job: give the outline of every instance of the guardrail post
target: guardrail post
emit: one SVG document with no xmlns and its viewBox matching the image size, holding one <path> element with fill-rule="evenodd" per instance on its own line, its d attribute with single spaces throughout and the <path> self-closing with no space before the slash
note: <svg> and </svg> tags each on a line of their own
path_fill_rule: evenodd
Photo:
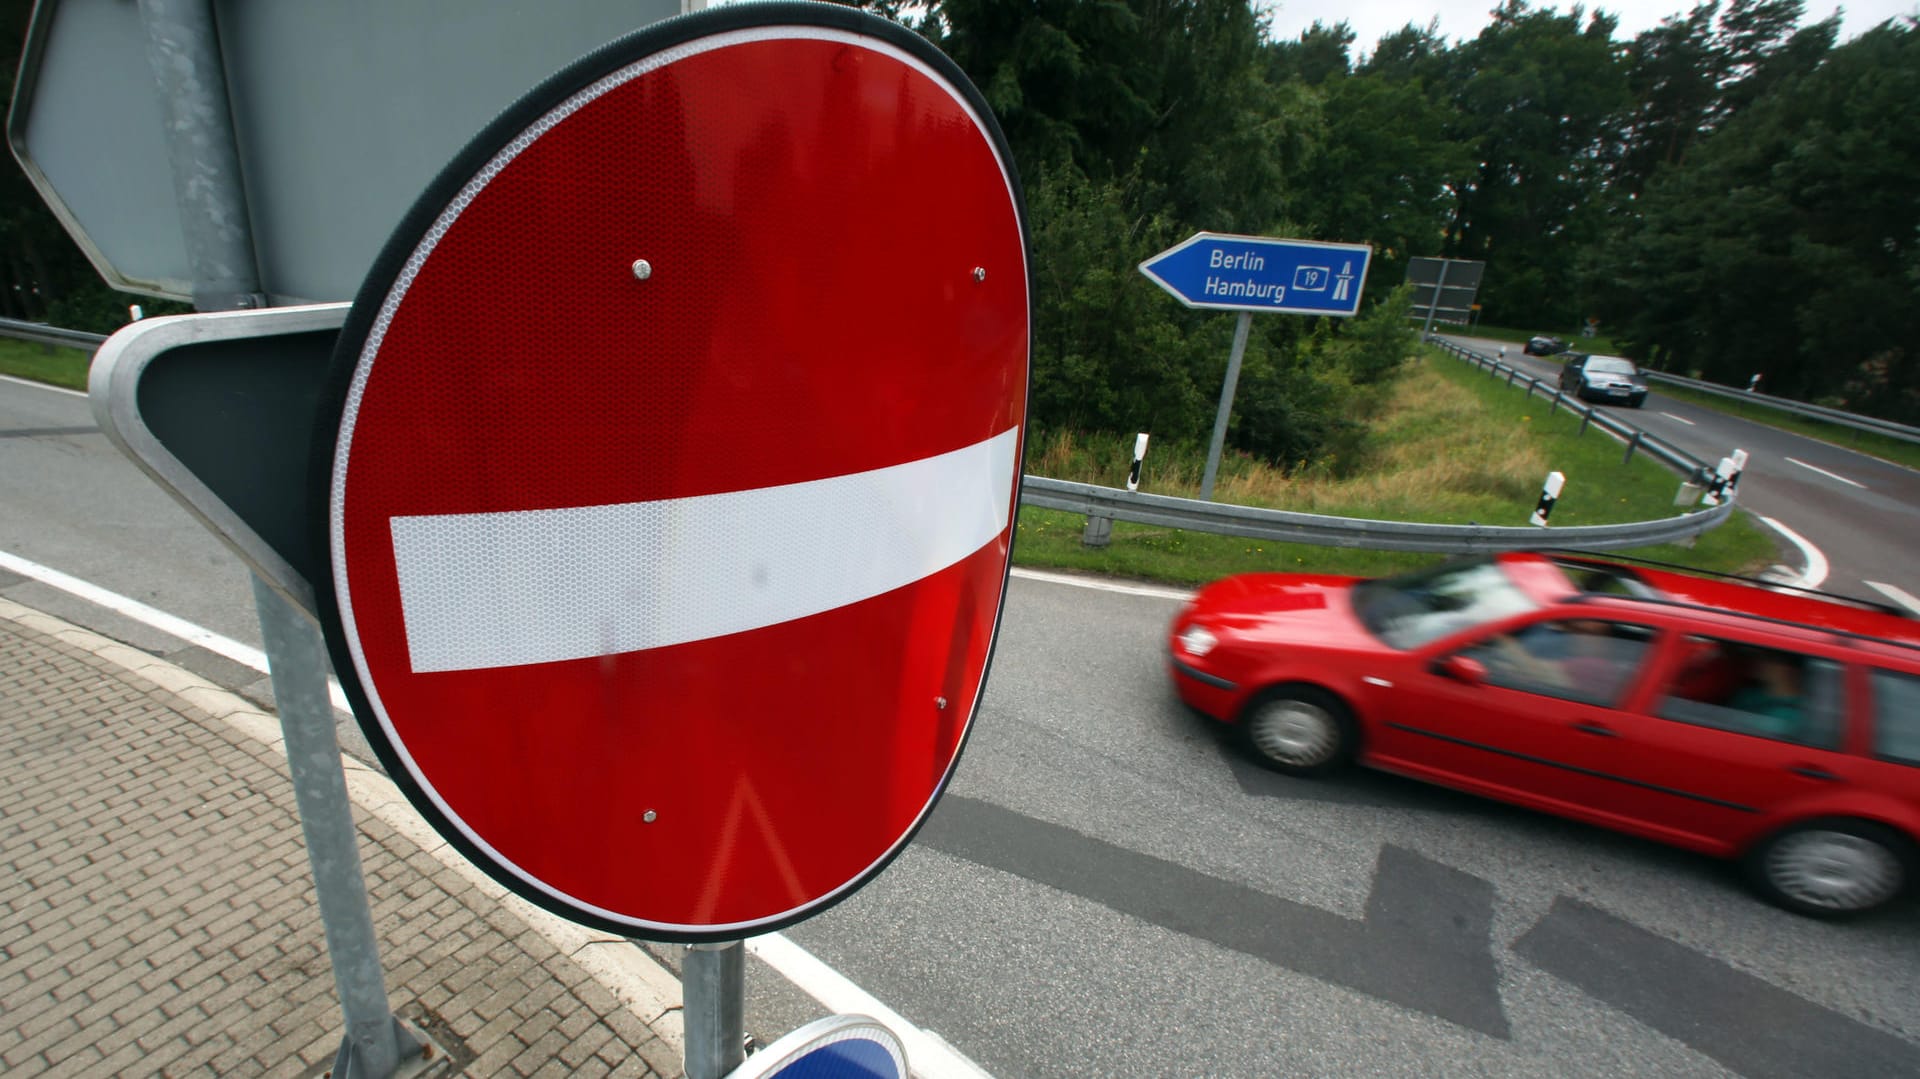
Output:
<svg viewBox="0 0 1920 1079">
<path fill-rule="evenodd" d="M 1623 464 L 1630 462 L 1634 454 L 1639 447 L 1644 433 L 1636 428 L 1627 446 L 1623 460 Z"/>
<path fill-rule="evenodd" d="M 1556 391 L 1549 394 L 1549 416 L 1553 415 L 1557 410 L 1557 408 L 1561 401 L 1561 394 Z"/>
<path fill-rule="evenodd" d="M 1585 409 L 1581 423 L 1577 431 L 1577 435 L 1583 435 L 1587 429 L 1593 418 L 1593 408 L 1590 406 Z"/>
<path fill-rule="evenodd" d="M 1110 544 L 1113 522 L 1113 518 L 1089 515 L 1082 538 L 1083 547 L 1104 547 Z"/>
</svg>

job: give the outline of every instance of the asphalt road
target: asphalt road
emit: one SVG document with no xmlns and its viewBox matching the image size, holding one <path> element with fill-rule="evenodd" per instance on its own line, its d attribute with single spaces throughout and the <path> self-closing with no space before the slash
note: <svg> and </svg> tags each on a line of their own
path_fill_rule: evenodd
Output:
<svg viewBox="0 0 1920 1079">
<path fill-rule="evenodd" d="M 907 852 L 863 891 L 787 933 L 913 1022 L 937 1032 L 996 1076 L 1432 1076 L 1436 1075 L 1913 1076 L 1920 1067 L 1920 901 L 1858 924 L 1833 925 L 1797 918 L 1752 900 L 1725 866 L 1677 851 L 1387 777 L 1354 772 L 1322 781 L 1286 780 L 1248 765 L 1214 727 L 1174 703 L 1161 672 L 1161 634 L 1178 600 L 1016 578 L 986 696 L 951 791 Z M 0 381 L 0 550 L 85 579 L 247 642 L 258 642 L 248 581 L 239 564 L 93 432 L 84 399 Z M 749 1027 L 765 1040 L 818 1011 L 757 962 L 748 974 Z M 139 642 L 153 632 L 0 570 L 0 592 Z M 1897 546 L 1860 571 L 1891 576 L 1902 560 Z M 224 662 L 181 647 L 181 661 L 216 668 Z"/>
<path fill-rule="evenodd" d="M 1670 397 L 1654 382 L 1647 404 L 1639 410 L 1610 405 L 1623 419 L 1714 465 L 1734 449 L 1746 449 L 1749 459 L 1737 500 L 1755 513 L 1783 523 L 1821 552 L 1831 567 L 1823 589 L 1884 603 L 1891 601 L 1920 612 L 1920 560 L 1913 557 L 1912 537 L 1920 533 L 1920 473 L 1847 448 L 1809 439 Z M 1557 379 L 1560 362 L 1527 356 L 1515 345 L 1507 345 L 1506 362 L 1541 378 Z M 1495 354 L 1503 342 L 1451 336 L 1458 344 Z M 1789 547 L 1783 556 L 1798 568 L 1805 555 Z"/>
</svg>

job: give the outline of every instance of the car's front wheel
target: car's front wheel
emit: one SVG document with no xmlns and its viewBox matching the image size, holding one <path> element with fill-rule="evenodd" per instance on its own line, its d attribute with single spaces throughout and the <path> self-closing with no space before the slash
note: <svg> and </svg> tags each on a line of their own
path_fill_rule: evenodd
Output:
<svg viewBox="0 0 1920 1079">
<path fill-rule="evenodd" d="M 1302 684 L 1271 688 L 1254 699 L 1242 712 L 1238 723 L 1244 740 L 1262 764 L 1282 773 L 1304 776 L 1321 774 L 1343 765 L 1352 755 L 1356 738 L 1352 715 L 1339 699 L 1326 691 Z"/>
<path fill-rule="evenodd" d="M 1791 911 L 1817 917 L 1842 917 L 1865 913 L 1890 903 L 1906 889 L 1914 874 L 1915 854 L 1907 840 L 1894 830 L 1872 822 L 1839 818 L 1804 822 L 1780 831 L 1755 847 L 1747 856 L 1746 867 L 1754 886 L 1765 898 Z"/>
</svg>

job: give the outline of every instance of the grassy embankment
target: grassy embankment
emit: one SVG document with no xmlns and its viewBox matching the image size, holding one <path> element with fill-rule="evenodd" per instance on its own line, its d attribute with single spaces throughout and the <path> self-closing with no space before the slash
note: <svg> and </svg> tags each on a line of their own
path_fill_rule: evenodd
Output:
<svg viewBox="0 0 1920 1079">
<path fill-rule="evenodd" d="M 50 346 L 10 339 L 0 339 L 0 374 L 43 382 L 71 389 L 84 391 L 91 354 L 78 349 Z"/>
<path fill-rule="evenodd" d="M 1216 501 L 1339 516 L 1406 521 L 1524 525 L 1548 471 L 1563 471 L 1568 483 L 1551 517 L 1554 527 L 1635 521 L 1674 516 L 1678 478 L 1644 455 L 1623 464 L 1624 447 L 1595 427 L 1580 435 L 1578 417 L 1434 351 L 1404 373 L 1370 426 L 1369 459 L 1347 479 L 1313 474 L 1311 467 L 1290 477 L 1243 456 L 1228 455 L 1215 486 Z M 1116 521 L 1110 546 L 1096 550 L 1082 546 L 1083 516 L 1028 507 L 1020 512 L 1015 562 L 1180 583 L 1201 583 L 1236 571 L 1267 570 L 1380 574 L 1427 564 L 1442 556 L 1275 544 Z M 1053 433 L 1028 447 L 1028 473 L 1121 488 L 1131 459 L 1132 436 L 1085 437 Z M 1777 559 L 1771 536 L 1741 514 L 1727 524 L 1705 534 L 1691 549 L 1671 544 L 1628 553 L 1708 569 L 1749 572 Z M 1197 498 L 1206 448 L 1155 443 L 1149 446 L 1140 489 L 1146 492 Z"/>
<path fill-rule="evenodd" d="M 1623 466 L 1621 445 L 1594 429 L 1579 437 L 1577 419 L 1437 353 L 1404 373 L 1372 426 L 1367 459 L 1351 478 L 1334 479 L 1309 466 L 1290 477 L 1245 456 L 1228 455 L 1214 491 L 1217 501 L 1361 518 L 1452 523 L 1525 524 L 1547 471 L 1562 470 L 1569 483 L 1551 518 L 1556 526 L 1621 522 L 1671 516 L 1678 479 L 1644 456 Z M 1199 583 L 1235 572 L 1260 569 L 1379 574 L 1426 564 L 1439 556 L 1275 544 L 1118 522 L 1107 549 L 1081 546 L 1084 517 L 1029 507 L 1020 513 L 1016 560 L 1021 565 L 1079 570 L 1178 583 Z M 1088 438 L 1066 433 L 1034 438 L 1025 466 L 1030 474 L 1123 487 L 1132 449 L 1131 435 Z M 1771 540 L 1742 516 L 1707 534 L 1691 549 L 1669 546 L 1633 553 L 1705 568 L 1735 570 L 1763 565 L 1775 556 Z M 0 372 L 85 390 L 87 353 L 0 339 Z M 1206 447 L 1155 442 L 1150 447 L 1140 488 L 1146 492 L 1197 497 Z"/>
</svg>

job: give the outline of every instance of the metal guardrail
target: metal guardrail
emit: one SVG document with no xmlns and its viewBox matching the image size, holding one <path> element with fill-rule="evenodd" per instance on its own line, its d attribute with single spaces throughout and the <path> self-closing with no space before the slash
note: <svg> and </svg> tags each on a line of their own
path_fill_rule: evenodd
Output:
<svg viewBox="0 0 1920 1079">
<path fill-rule="evenodd" d="M 1642 546 L 1687 539 L 1722 524 L 1735 508 L 1731 501 L 1705 511 L 1653 521 L 1606 525 L 1543 528 L 1378 521 L 1229 505 L 1030 476 L 1022 478 L 1021 504 L 1102 518 L 1248 538 L 1336 547 L 1418 552 L 1479 553 L 1547 547 L 1601 550 Z"/>
<path fill-rule="evenodd" d="M 1509 386 L 1518 381 L 1525 382 L 1529 397 L 1537 388 L 1549 397 L 1550 408 L 1563 405 L 1572 412 L 1583 416 L 1583 423 L 1600 427 L 1627 441 L 1626 459 L 1630 459 L 1637 452 L 1644 452 L 1671 468 L 1690 481 L 1702 482 L 1714 472 L 1707 463 L 1634 425 L 1564 394 L 1555 386 L 1486 354 L 1437 337 L 1430 337 L 1428 343 L 1495 374 L 1506 373 Z"/>
<path fill-rule="evenodd" d="M 1920 443 L 1920 428 L 1825 407 L 1656 371 L 1642 369 L 1642 373 L 1651 380 L 1667 383 L 1714 395 L 1753 403 L 1793 414 L 1863 431 L 1880 434 L 1911 443 Z"/>
<path fill-rule="evenodd" d="M 96 349 L 106 340 L 107 336 L 58 328 L 39 323 L 0 318 L 0 336 L 14 339 L 55 346 L 79 348 L 91 351 Z"/>
</svg>

